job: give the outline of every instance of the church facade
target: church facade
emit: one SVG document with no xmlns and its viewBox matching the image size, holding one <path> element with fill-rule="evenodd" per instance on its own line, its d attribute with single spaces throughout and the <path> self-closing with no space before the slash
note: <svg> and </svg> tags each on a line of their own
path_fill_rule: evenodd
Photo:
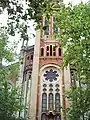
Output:
<svg viewBox="0 0 90 120">
<path fill-rule="evenodd" d="M 24 111 L 24 116 L 27 113 L 29 120 L 66 120 L 66 108 L 67 108 L 69 104 L 67 99 L 65 97 L 65 91 L 69 89 L 71 84 L 70 73 L 70 69 L 68 65 L 66 68 L 62 69 L 61 66 L 63 58 L 63 50 L 60 39 L 55 39 L 53 35 L 58 33 L 58 30 L 55 24 L 55 19 L 54 17 L 50 17 L 50 23 L 46 29 L 42 32 L 39 30 L 37 30 L 36 34 L 36 38 L 35 45 L 30 47 L 25 50 L 24 51 L 24 57 L 22 77 L 23 81 L 22 83 L 24 87 L 23 88 L 25 95 L 25 104 L 28 108 L 27 111 Z M 47 21 L 45 17 L 42 18 L 43 25 L 46 25 Z"/>
</svg>

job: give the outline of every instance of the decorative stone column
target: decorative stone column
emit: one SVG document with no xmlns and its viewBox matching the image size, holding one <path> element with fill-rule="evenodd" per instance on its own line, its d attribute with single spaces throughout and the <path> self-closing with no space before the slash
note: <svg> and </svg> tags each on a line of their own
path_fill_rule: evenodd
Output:
<svg viewBox="0 0 90 120">
<path fill-rule="evenodd" d="M 39 60 L 40 46 L 40 30 L 37 30 L 36 33 L 36 37 L 34 51 L 33 67 L 32 73 L 31 88 L 31 95 L 28 97 L 30 97 L 30 101 L 29 104 L 30 102 L 29 107 L 29 120 L 36 120 L 36 108 L 37 104 L 36 106 L 37 102 L 37 89 L 38 85 L 37 87 L 38 83 L 38 79 L 39 67 Z"/>
</svg>

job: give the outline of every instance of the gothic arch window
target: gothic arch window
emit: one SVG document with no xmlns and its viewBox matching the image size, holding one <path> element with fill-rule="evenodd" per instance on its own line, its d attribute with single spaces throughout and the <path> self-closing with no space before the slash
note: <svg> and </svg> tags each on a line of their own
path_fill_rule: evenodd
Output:
<svg viewBox="0 0 90 120">
<path fill-rule="evenodd" d="M 61 56 L 61 48 L 58 48 L 58 55 Z"/>
<path fill-rule="evenodd" d="M 42 114 L 41 119 L 42 120 L 47 120 L 47 118 L 46 114 Z"/>
<path fill-rule="evenodd" d="M 55 108 L 56 112 L 60 112 L 60 95 L 61 94 L 57 93 L 55 95 Z"/>
<path fill-rule="evenodd" d="M 53 108 L 53 99 L 54 101 L 53 94 L 51 93 L 49 93 L 48 103 L 49 109 L 50 110 L 54 109 Z"/>
<path fill-rule="evenodd" d="M 49 46 L 47 46 L 46 49 L 46 56 L 56 56 L 56 47 L 51 45 Z"/>
<path fill-rule="evenodd" d="M 41 56 L 44 56 L 44 48 L 41 48 Z"/>
<path fill-rule="evenodd" d="M 46 112 L 47 110 L 47 95 L 48 94 L 44 93 L 42 95 L 42 112 Z"/>
</svg>

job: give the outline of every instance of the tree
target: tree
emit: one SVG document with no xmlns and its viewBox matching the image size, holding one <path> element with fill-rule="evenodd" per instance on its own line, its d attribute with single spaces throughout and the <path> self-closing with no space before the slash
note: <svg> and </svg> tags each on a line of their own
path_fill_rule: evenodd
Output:
<svg viewBox="0 0 90 120">
<path fill-rule="evenodd" d="M 77 77 L 79 85 L 77 88 L 75 85 L 71 87 L 71 89 L 68 94 L 68 97 L 71 102 L 70 108 L 68 110 L 68 115 L 70 120 L 79 120 L 83 118 L 83 120 L 84 120 L 86 115 L 88 117 L 87 119 L 89 120 L 90 114 L 89 116 L 90 106 L 90 97 L 89 99 L 90 93 L 90 55 L 90 19 L 90 2 L 89 2 L 85 4 L 84 5 L 82 1 L 79 5 L 72 6 L 72 4 L 69 4 L 66 8 L 66 6 L 60 8 L 56 14 L 55 12 L 55 14 L 57 21 L 57 25 L 59 28 L 59 33 L 58 35 L 61 40 L 61 42 L 63 49 L 63 66 L 71 65 L 72 68 L 76 68 Z"/>
<path fill-rule="evenodd" d="M 56 6 L 54 5 L 59 4 L 60 0 L 28 0 L 30 1 L 24 0 L 19 1 L 17 0 L 2 0 L 0 1 L 1 7 L 1 13 L 6 9 L 7 9 L 8 15 L 8 25 L 7 30 L 9 34 L 10 35 L 15 36 L 15 34 L 19 33 L 20 35 L 20 40 L 26 41 L 28 42 L 30 38 L 31 32 L 30 34 L 31 28 L 29 20 L 30 22 L 30 20 L 34 20 L 35 24 L 37 25 L 37 29 L 42 27 L 42 15 L 45 15 L 49 20 L 49 18 L 53 13 L 52 14 L 53 9 L 52 11 L 52 6 Z M 34 34 L 33 35 L 34 37 Z"/>
<path fill-rule="evenodd" d="M 8 45 L 8 38 L 5 31 L 2 29 L 0 29 L 0 120 L 14 120 L 18 119 L 19 120 L 18 116 L 17 115 L 18 112 L 23 110 L 24 109 L 24 105 L 20 103 L 21 101 L 22 99 L 23 101 L 23 96 L 22 96 L 20 88 L 16 88 L 13 82 L 13 77 L 11 77 L 10 79 L 9 74 L 12 75 L 10 74 L 15 75 L 17 75 L 17 71 L 19 70 L 15 69 L 17 64 L 15 64 L 7 66 L 4 65 L 3 62 L 4 61 L 9 63 L 14 61 L 14 54 L 11 47 L 9 46 Z M 13 70 L 14 68 L 14 72 Z"/>
<path fill-rule="evenodd" d="M 0 118 L 1 120 L 5 120 L 10 119 L 8 120 L 13 120 L 14 117 L 14 119 L 17 118 L 17 112 L 23 110 L 23 105 L 20 105 L 20 99 L 22 99 L 21 93 L 19 92 L 20 90 L 16 88 L 11 85 L 10 84 L 8 81 L 5 81 L 1 83 L 0 81 Z"/>
</svg>

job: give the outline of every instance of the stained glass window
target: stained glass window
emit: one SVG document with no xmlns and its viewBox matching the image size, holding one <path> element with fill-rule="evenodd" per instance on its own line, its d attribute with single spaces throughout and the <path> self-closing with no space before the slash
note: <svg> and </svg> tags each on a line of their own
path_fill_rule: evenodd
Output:
<svg viewBox="0 0 90 120">
<path fill-rule="evenodd" d="M 42 95 L 42 112 L 46 112 L 47 110 L 47 95 L 48 94 L 44 93 Z"/>
<path fill-rule="evenodd" d="M 49 110 L 52 110 L 53 108 L 53 94 L 51 92 L 49 95 L 48 106 L 49 106 Z"/>
<path fill-rule="evenodd" d="M 46 71 L 45 75 L 44 73 L 45 80 L 49 80 L 50 82 L 55 81 L 56 81 L 58 76 L 59 76 L 57 72 L 58 71 L 55 71 L 51 69 L 48 71 Z"/>
<path fill-rule="evenodd" d="M 55 108 L 56 112 L 60 112 L 60 95 L 61 94 L 57 93 L 55 95 Z"/>
</svg>

